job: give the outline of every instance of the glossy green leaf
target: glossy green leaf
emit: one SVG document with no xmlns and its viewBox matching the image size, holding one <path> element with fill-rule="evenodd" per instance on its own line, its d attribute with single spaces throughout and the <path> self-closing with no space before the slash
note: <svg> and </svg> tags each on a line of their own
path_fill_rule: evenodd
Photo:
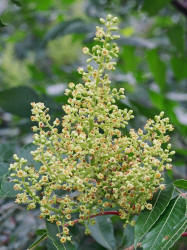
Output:
<svg viewBox="0 0 187 250">
<path fill-rule="evenodd" d="M 147 12 L 150 15 L 154 15 L 158 13 L 160 9 L 161 10 L 164 7 L 168 5 L 168 3 L 172 0 L 157 0 L 149 2 L 151 1 L 149 0 L 145 0 L 142 7 L 142 10 Z"/>
<path fill-rule="evenodd" d="M 156 82 L 159 86 L 162 91 L 164 91 L 166 86 L 166 68 L 165 63 L 161 60 L 159 55 L 158 50 L 154 49 L 155 50 L 149 50 L 146 55 L 150 71 L 151 71 L 154 78 Z"/>
<path fill-rule="evenodd" d="M 168 32 L 168 36 L 170 40 L 170 41 L 176 50 L 176 51 L 182 55 L 183 55 L 183 54 L 185 50 L 185 29 L 183 24 L 177 24 L 175 25 L 174 25 L 170 28 L 169 28 Z"/>
<path fill-rule="evenodd" d="M 74 0 L 62 0 L 60 1 L 64 3 L 63 4 L 69 5 L 73 3 L 74 2 L 76 1 Z"/>
<path fill-rule="evenodd" d="M 84 21 L 79 18 L 77 18 L 69 21 L 65 21 L 59 24 L 50 30 L 49 31 L 46 35 L 42 44 L 42 46 L 45 46 L 47 43 L 49 41 L 56 38 L 56 37 L 74 33 L 80 34 L 84 34 L 90 31 L 90 26 L 87 25 Z"/>
<path fill-rule="evenodd" d="M 32 75 L 32 77 L 34 81 L 38 81 L 39 82 L 44 81 L 44 80 L 46 76 L 41 70 L 39 70 L 37 66 L 33 64 L 29 63 L 31 64 L 28 64 L 27 66 L 29 70 Z M 42 86 L 39 86 L 40 89 Z"/>
<path fill-rule="evenodd" d="M 36 1 L 37 5 L 36 6 L 37 10 L 38 10 L 42 11 L 47 10 L 52 6 L 53 2 L 53 0 L 46 0 L 44 1 Z"/>
<path fill-rule="evenodd" d="M 12 143 L 6 142 L 8 143 L 1 143 L 0 146 L 0 163 L 1 161 L 4 162 L 10 162 L 11 159 L 14 152 L 15 145 L 16 144 Z"/>
<path fill-rule="evenodd" d="M 16 193 L 17 193 L 13 188 L 14 183 L 8 181 L 7 177 L 9 172 L 9 168 L 13 153 L 14 153 L 15 144 L 11 143 L 2 143 L 4 144 L 0 144 L 0 197 L 3 198 L 8 197 L 10 198 L 15 197 Z"/>
<path fill-rule="evenodd" d="M 36 101 L 34 102 L 38 102 L 39 100 L 39 98 L 35 91 L 27 87 L 15 87 L 17 88 L 13 88 L 1 91 L 0 94 L 0 106 L 6 111 L 17 115 L 21 117 L 29 117 L 31 114 L 30 109 L 31 111 L 31 107 L 30 103 Z"/>
<path fill-rule="evenodd" d="M 57 249 L 54 245 L 52 240 L 48 237 L 46 241 L 46 244 L 47 250 L 56 250 Z"/>
<path fill-rule="evenodd" d="M 6 25 L 2 20 L 0 17 L 0 28 L 6 27 Z"/>
<path fill-rule="evenodd" d="M 136 73 L 137 69 L 137 63 L 138 65 L 137 56 L 135 54 L 135 47 L 131 46 L 124 46 L 123 50 L 122 55 L 124 59 L 125 69 L 126 72 L 132 72 Z"/>
<path fill-rule="evenodd" d="M 8 179 L 4 176 L 1 183 L 0 188 L 0 198 L 14 198 L 16 195 L 17 193 L 18 192 L 13 189 L 14 183 L 7 180 Z"/>
<path fill-rule="evenodd" d="M 35 145 L 31 143 L 25 146 L 18 152 L 18 156 L 27 159 L 27 164 L 33 166 L 34 166 L 38 171 L 41 165 L 41 163 L 34 160 L 33 157 L 30 152 L 35 150 L 37 148 L 36 145 Z"/>
<path fill-rule="evenodd" d="M 187 78 L 187 58 L 184 56 L 178 57 L 180 56 L 175 56 L 171 58 L 171 64 L 173 71 L 174 74 L 177 80 L 181 80 Z"/>
<path fill-rule="evenodd" d="M 46 229 L 39 229 L 37 230 L 36 230 L 35 234 L 39 236 L 40 236 L 46 233 Z"/>
<path fill-rule="evenodd" d="M 179 157 L 183 156 L 186 156 L 187 154 L 187 149 L 183 148 L 175 148 L 176 155 L 177 154 L 181 156 Z"/>
<path fill-rule="evenodd" d="M 58 229 L 56 225 L 48 222 L 46 222 L 46 226 L 47 232 L 48 237 L 52 240 L 53 243 L 56 248 L 57 249 L 59 250 L 64 249 L 63 246 L 63 245 L 60 241 L 58 237 L 55 235 L 58 233 Z"/>
<path fill-rule="evenodd" d="M 124 230 L 122 240 L 123 245 L 122 243 L 123 248 L 127 248 L 131 246 L 132 245 L 134 245 L 134 227 L 133 227 L 129 225 L 128 224 Z"/>
<path fill-rule="evenodd" d="M 28 118 L 31 114 L 31 107 L 30 103 L 33 102 L 44 102 L 46 106 L 50 108 L 50 112 L 53 113 L 53 112 L 58 113 L 62 112 L 61 107 L 48 97 L 43 96 L 39 96 L 34 90 L 28 87 L 22 86 L 18 87 L 16 87 L 0 91 L 0 106 L 7 112 L 17 115 L 21 117 L 26 117 Z"/>
<path fill-rule="evenodd" d="M 1 182 L 4 177 L 8 172 L 9 166 L 9 164 L 4 162 L 0 162 L 0 185 L 1 183 Z"/>
<path fill-rule="evenodd" d="M 169 203 L 173 193 L 174 189 L 173 185 L 168 185 L 165 190 L 161 191 L 160 189 L 154 196 L 152 202 L 151 202 L 153 207 L 151 211 L 146 210 L 142 211 L 138 218 L 136 222 L 135 229 L 135 245 L 137 245 L 150 229 L 156 222 L 164 211 Z"/>
<path fill-rule="evenodd" d="M 146 237 L 143 241 L 141 246 L 146 250 L 166 250 L 170 249 L 173 245 L 181 236 L 181 235 L 185 230 L 187 226 L 186 209 L 186 201 L 181 196 L 177 196 L 175 199 L 171 200 L 168 206 L 157 222 L 151 230 L 146 236 Z"/>
<path fill-rule="evenodd" d="M 131 103 L 134 110 L 137 110 L 137 114 L 139 113 L 145 116 L 146 117 L 152 118 L 157 114 L 158 114 L 159 111 L 155 108 L 154 107 L 152 108 L 144 105 L 138 101 L 136 100 L 135 102 L 134 97 L 132 101 L 132 99 L 130 99 L 130 103 Z"/>
<path fill-rule="evenodd" d="M 59 231 L 58 232 L 58 227 L 54 224 L 47 222 L 46 223 L 47 234 L 50 239 L 53 243 L 57 250 L 74 250 L 77 248 L 72 244 L 74 243 L 68 242 L 64 244 L 61 243 L 59 239 L 56 235 Z"/>
<path fill-rule="evenodd" d="M 149 95 L 151 99 L 154 106 L 163 111 L 165 111 L 166 114 L 169 118 L 171 122 L 180 132 L 182 134 L 185 136 L 186 136 L 187 130 L 187 126 L 183 125 L 179 120 L 176 114 L 175 109 L 178 105 L 177 101 L 170 100 L 169 98 L 165 97 L 162 95 L 154 91 L 150 90 L 149 93 Z"/>
<path fill-rule="evenodd" d="M 21 2 L 18 0 L 12 0 L 10 1 L 19 7 L 21 7 Z"/>
<path fill-rule="evenodd" d="M 39 242 L 42 242 L 46 237 L 47 239 L 47 233 L 43 233 L 37 240 L 30 245 L 28 249 L 30 250 L 34 250 L 37 245 L 41 243 Z"/>
<path fill-rule="evenodd" d="M 181 179 L 180 180 L 176 180 L 174 183 L 175 186 L 182 189 L 187 189 L 187 180 Z"/>
<path fill-rule="evenodd" d="M 110 217 L 106 216 L 99 216 L 95 218 L 96 222 L 96 224 L 92 226 L 89 226 L 91 232 L 91 236 L 101 245 L 107 249 L 111 250 L 115 250 L 116 248 L 116 241 L 115 241 L 113 225 L 111 221 Z"/>
<path fill-rule="evenodd" d="M 164 103 L 165 99 L 164 96 L 154 91 L 150 90 L 149 93 L 149 97 L 150 95 L 151 100 L 155 107 L 161 110 L 164 110 Z"/>
</svg>

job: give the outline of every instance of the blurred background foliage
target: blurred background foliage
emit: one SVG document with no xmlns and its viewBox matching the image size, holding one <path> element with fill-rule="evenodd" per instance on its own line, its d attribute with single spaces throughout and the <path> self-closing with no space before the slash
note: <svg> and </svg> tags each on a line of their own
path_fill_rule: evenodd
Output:
<svg viewBox="0 0 187 250">
<path fill-rule="evenodd" d="M 43 101 L 48 106 L 53 117 L 61 117 L 63 113 L 61 107 L 67 100 L 64 91 L 69 81 L 80 82 L 80 77 L 76 70 L 78 66 L 85 66 L 85 56 L 80 52 L 83 46 L 90 47 L 94 44 L 92 40 L 99 17 L 105 17 L 107 12 L 120 17 L 120 33 L 121 37 L 118 42 L 120 47 L 120 56 L 117 69 L 111 76 L 112 80 L 112 87 L 125 87 L 127 98 L 118 103 L 119 107 L 124 108 L 129 107 L 133 109 L 136 117 L 128 126 L 137 128 L 142 127 L 146 120 L 163 110 L 170 119 L 176 130 L 172 134 L 172 142 L 173 148 L 176 152 L 173 170 L 166 173 L 166 182 L 171 182 L 177 178 L 186 178 L 187 174 L 187 49 L 187 1 L 183 0 L 174 1 L 168 0 L 151 1 L 147 0 L 16 0 L 0 0 L 0 140 L 0 183 L 1 187 L 0 196 L 0 250 L 25 249 L 42 233 L 36 229 L 44 227 L 43 222 L 37 219 L 38 212 L 29 212 L 13 203 L 14 194 L 6 177 L 13 152 L 19 152 L 22 147 L 31 142 L 32 138 L 30 116 L 30 101 Z M 105 222 L 109 232 L 99 240 L 95 237 L 96 241 L 90 236 L 84 236 L 82 226 L 78 225 L 71 230 L 80 249 L 124 249 L 132 244 L 133 229 L 129 226 L 126 230 L 122 230 L 119 220 L 115 216 Z M 37 249 L 53 249 L 50 240 L 44 240 Z M 185 243 L 183 238 L 171 249 L 185 249 Z M 30 145 L 21 150 L 23 155 L 28 154 Z M 98 233 L 100 227 L 98 223 Z"/>
</svg>

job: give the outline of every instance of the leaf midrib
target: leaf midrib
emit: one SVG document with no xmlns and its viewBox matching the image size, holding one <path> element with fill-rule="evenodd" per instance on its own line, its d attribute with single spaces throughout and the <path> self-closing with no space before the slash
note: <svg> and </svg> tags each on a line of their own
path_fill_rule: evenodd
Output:
<svg viewBox="0 0 187 250">
<path fill-rule="evenodd" d="M 166 219 L 159 232 L 153 243 L 151 248 L 149 249 L 152 250 L 154 246 L 154 245 L 162 231 L 168 221 L 169 217 L 170 219 L 171 214 L 173 211 L 175 207 L 178 200 L 179 200 L 180 196 L 179 195 L 175 202 L 171 210 Z"/>
</svg>

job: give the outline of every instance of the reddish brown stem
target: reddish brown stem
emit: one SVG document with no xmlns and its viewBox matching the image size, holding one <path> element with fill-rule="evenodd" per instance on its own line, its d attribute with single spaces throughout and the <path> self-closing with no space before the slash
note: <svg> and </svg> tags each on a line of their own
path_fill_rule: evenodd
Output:
<svg viewBox="0 0 187 250">
<path fill-rule="evenodd" d="M 89 218 L 93 218 L 98 216 L 109 215 L 118 215 L 119 217 L 119 212 L 117 211 L 105 211 L 103 212 L 102 212 L 89 216 Z M 77 219 L 73 221 L 74 223 L 75 224 L 79 222 L 80 220 L 81 219 Z M 65 226 L 69 226 L 68 222 L 66 225 L 65 223 Z"/>
<path fill-rule="evenodd" d="M 187 232 L 185 232 L 181 235 L 184 237 L 187 237 Z"/>
</svg>

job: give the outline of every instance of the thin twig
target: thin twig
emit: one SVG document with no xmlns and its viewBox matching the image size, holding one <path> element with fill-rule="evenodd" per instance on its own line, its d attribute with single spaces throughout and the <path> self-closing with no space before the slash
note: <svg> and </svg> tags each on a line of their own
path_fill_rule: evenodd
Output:
<svg viewBox="0 0 187 250">
<path fill-rule="evenodd" d="M 123 250 L 134 250 L 134 245 L 132 245 L 128 247 Z"/>
<path fill-rule="evenodd" d="M 187 17 L 187 5 L 184 1 L 184 3 L 174 0 L 171 2 L 174 7 L 183 14 Z"/>
<path fill-rule="evenodd" d="M 119 212 L 117 211 L 106 211 L 102 212 L 92 215 L 85 219 L 93 218 L 98 216 L 109 215 L 118 215 L 119 217 Z M 77 219 L 73 221 L 75 223 L 73 224 L 79 223 L 80 219 Z M 67 224 L 63 225 L 65 226 L 69 226 L 68 222 Z"/>
</svg>

